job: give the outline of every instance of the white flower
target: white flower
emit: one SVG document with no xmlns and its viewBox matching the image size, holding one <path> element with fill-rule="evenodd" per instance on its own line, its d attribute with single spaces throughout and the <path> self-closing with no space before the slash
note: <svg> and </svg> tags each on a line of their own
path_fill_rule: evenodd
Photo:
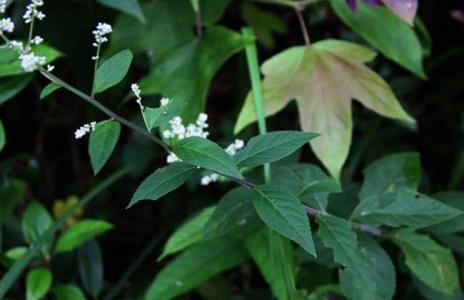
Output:
<svg viewBox="0 0 464 300">
<path fill-rule="evenodd" d="M 134 83 L 131 85 L 131 89 L 134 94 L 137 98 L 140 98 L 141 91 L 138 84 L 137 83 Z"/>
<path fill-rule="evenodd" d="M 75 139 L 79 139 L 83 137 L 88 133 L 91 131 L 94 131 L 96 126 L 96 122 L 92 122 L 88 124 L 85 124 L 75 131 Z"/>
<path fill-rule="evenodd" d="M 21 66 L 25 72 L 32 72 L 38 69 L 38 68 L 46 63 L 46 57 L 42 56 L 38 56 L 31 52 L 32 53 L 24 53 L 19 56 L 20 62 L 21 62 Z"/>
<path fill-rule="evenodd" d="M 43 38 L 39 36 L 35 36 L 31 41 L 32 44 L 34 44 L 38 45 L 42 43 L 43 42 Z"/>
<path fill-rule="evenodd" d="M 24 21 L 25 19 L 25 23 L 31 23 L 33 19 L 38 18 L 36 19 L 42 20 L 45 18 L 45 14 L 41 11 L 38 10 L 38 7 L 42 7 L 44 3 L 43 0 L 32 0 L 32 2 L 26 7 L 26 11 L 24 15 L 23 16 Z"/>
<path fill-rule="evenodd" d="M 1 14 L 5 13 L 6 9 L 6 3 L 7 5 L 6 1 L 8 0 L 0 0 L 0 13 L 3 13 Z"/>
<path fill-rule="evenodd" d="M 181 161 L 174 153 L 170 153 L 167 157 L 166 159 L 168 164 Z"/>
<path fill-rule="evenodd" d="M 219 177 L 219 175 L 215 173 L 213 173 L 213 174 L 205 176 L 204 175 L 201 179 L 201 185 L 207 186 L 208 185 L 213 182 L 214 182 L 218 181 Z"/>
<path fill-rule="evenodd" d="M 21 53 L 22 52 L 24 51 L 24 46 L 22 42 L 13 40 L 8 43 L 8 44 L 10 48 L 16 51 Z"/>
<path fill-rule="evenodd" d="M 47 65 L 46 67 L 48 72 L 52 72 L 55 68 L 55 66 L 51 65 Z"/>
<path fill-rule="evenodd" d="M 3 18 L 5 19 L 0 19 L 0 33 L 7 32 L 11 33 L 12 32 L 13 32 L 15 26 L 13 22 L 12 22 L 10 18 Z"/>
<path fill-rule="evenodd" d="M 231 156 L 235 155 L 236 154 L 238 150 L 242 149 L 244 147 L 244 143 L 243 140 L 237 139 L 232 144 L 227 147 L 225 151 Z"/>
<path fill-rule="evenodd" d="M 167 98 L 162 98 L 160 101 L 160 105 L 163 107 L 167 106 L 169 104 L 170 100 Z"/>
<path fill-rule="evenodd" d="M 106 23 L 102 23 L 100 22 L 92 33 L 94 34 L 95 40 L 96 41 L 93 45 L 96 47 L 100 46 L 99 45 L 108 41 L 108 38 L 105 36 L 112 32 L 112 26 Z"/>
</svg>

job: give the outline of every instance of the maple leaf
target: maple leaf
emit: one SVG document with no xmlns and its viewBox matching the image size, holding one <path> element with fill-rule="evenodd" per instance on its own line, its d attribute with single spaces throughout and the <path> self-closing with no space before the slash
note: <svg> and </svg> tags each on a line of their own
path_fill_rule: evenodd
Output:
<svg viewBox="0 0 464 300">
<path fill-rule="evenodd" d="M 263 64 L 262 71 L 265 77 L 262 83 L 265 111 L 266 116 L 274 115 L 285 107 L 291 100 L 296 100 L 299 110 L 301 126 L 304 131 L 320 133 L 320 137 L 310 142 L 313 150 L 334 178 L 339 178 L 341 169 L 348 155 L 352 136 L 352 129 L 351 100 L 356 99 L 366 107 L 383 116 L 411 123 L 416 122 L 402 108 L 388 84 L 381 77 L 363 64 L 375 58 L 376 53 L 364 47 L 348 42 L 337 40 L 326 40 L 314 44 L 310 47 L 301 46 L 288 49 L 274 56 Z M 235 132 L 239 132 L 246 126 L 256 121 L 253 96 L 249 93 L 235 126 Z"/>
</svg>

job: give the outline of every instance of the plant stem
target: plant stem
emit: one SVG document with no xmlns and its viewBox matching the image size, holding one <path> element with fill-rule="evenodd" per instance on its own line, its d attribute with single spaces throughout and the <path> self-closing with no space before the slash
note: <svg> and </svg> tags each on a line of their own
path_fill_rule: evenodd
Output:
<svg viewBox="0 0 464 300">
<path fill-rule="evenodd" d="M 101 48 L 101 44 L 102 43 L 98 42 L 97 47 L 97 49 L 95 57 L 94 70 L 92 86 L 91 97 L 94 98 L 95 94 L 95 85 L 96 75 L 97 73 L 100 56 Z"/>
<path fill-rule="evenodd" d="M 41 74 L 47 78 L 51 81 L 61 86 L 69 91 L 74 94 L 88 102 L 112 118 L 126 126 L 142 134 L 160 146 L 168 152 L 169 152 L 169 146 L 160 139 L 153 135 L 148 131 L 141 127 L 127 120 L 115 113 L 92 97 L 75 88 L 69 84 L 60 79 L 51 73 L 42 68 L 40 70 Z"/>
<path fill-rule="evenodd" d="M 196 23 L 196 32 L 198 37 L 200 38 L 203 36 L 202 19 L 200 3 L 199 5 L 198 3 L 198 7 L 195 13 Z"/>
<path fill-rule="evenodd" d="M 310 47 L 311 44 L 307 27 L 304 19 L 303 12 L 305 8 L 304 6 L 295 6 L 294 8 L 304 37 L 305 43 L 307 47 Z"/>
</svg>

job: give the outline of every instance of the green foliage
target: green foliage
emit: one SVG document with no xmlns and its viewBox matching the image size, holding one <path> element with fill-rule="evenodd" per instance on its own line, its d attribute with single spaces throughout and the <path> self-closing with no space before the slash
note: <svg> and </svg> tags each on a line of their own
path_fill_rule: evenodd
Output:
<svg viewBox="0 0 464 300">
<path fill-rule="evenodd" d="M 0 152 L 2 151 L 5 145 L 6 141 L 5 132 L 3 124 L 3 123 L 0 119 Z"/>
<path fill-rule="evenodd" d="M 455 259 L 452 253 L 449 249 L 445 248 L 438 244 L 428 236 L 407 230 L 400 230 L 390 234 L 390 239 L 398 245 L 404 253 L 406 257 L 406 264 L 411 271 L 422 281 L 433 288 L 441 292 L 449 295 L 454 294 L 459 285 L 458 271 Z"/>
<path fill-rule="evenodd" d="M 41 100 L 42 100 L 50 95 L 56 91 L 61 88 L 61 86 L 55 83 L 51 82 L 43 89 L 39 97 L 40 99 Z"/>
<path fill-rule="evenodd" d="M 135 17 L 140 21 L 145 23 L 146 21 L 142 10 L 138 0 L 127 0 L 123 1 L 113 0 L 96 0 L 102 4 L 119 10 Z"/>
<path fill-rule="evenodd" d="M 53 288 L 53 293 L 57 299 L 58 300 L 84 300 L 86 299 L 84 294 L 81 289 L 77 286 L 72 284 L 59 284 Z"/>
<path fill-rule="evenodd" d="M 103 265 L 102 256 L 100 248 L 98 244 L 94 239 L 90 239 L 79 247 L 78 251 L 79 263 L 79 270 L 80 276 L 83 286 L 87 292 L 91 295 L 93 299 L 98 299 L 103 287 Z"/>
<path fill-rule="evenodd" d="M 128 50 L 124 50 L 113 56 L 104 62 L 97 70 L 95 76 L 94 89 L 96 94 L 103 92 L 108 89 L 114 86 L 123 80 L 127 73 L 132 62 L 133 56 L 131 51 Z"/>
<path fill-rule="evenodd" d="M 268 185 L 256 187 L 253 197 L 253 204 L 259 216 L 266 225 L 287 238 L 296 242 L 310 254 L 316 256 L 315 250 L 311 235 L 310 225 L 304 207 L 294 195 L 284 188 L 277 186 Z"/>
<path fill-rule="evenodd" d="M 121 124 L 113 120 L 105 120 L 107 121 L 98 122 L 95 127 L 95 130 L 92 131 L 90 135 L 88 150 L 94 174 L 97 174 L 103 167 L 111 155 L 118 141 L 121 129 Z"/>
<path fill-rule="evenodd" d="M 294 131 L 279 131 L 277 132 L 271 132 L 252 138 L 244 149 L 238 152 L 234 157 L 235 163 L 240 167 L 253 167 L 277 161 L 293 153 L 299 148 L 317 136 L 316 134 Z"/>
<path fill-rule="evenodd" d="M 32 78 L 31 75 L 27 74 L 28 75 L 23 75 L 5 78 L 6 79 L 2 79 L 2 81 L 0 84 L 0 105 L 4 103 L 14 97 L 22 91 L 30 82 Z"/>
<path fill-rule="evenodd" d="M 331 5 L 338 16 L 357 33 L 389 58 L 415 74 L 422 78 L 426 77 L 422 64 L 422 49 L 419 40 L 414 31 L 410 26 L 402 21 L 389 10 L 381 7 L 373 7 L 365 4 L 359 1 L 357 13 L 353 14 L 344 0 L 330 0 Z"/>
<path fill-rule="evenodd" d="M 218 173 L 224 175 L 239 179 L 243 178 L 239 171 L 237 166 L 232 159 L 220 146 L 213 142 L 199 137 L 190 137 L 179 141 L 173 145 L 172 150 L 181 160 L 190 165 L 194 166 L 198 166 Z"/>
<path fill-rule="evenodd" d="M 128 207 L 130 207 L 142 200 L 157 200 L 182 185 L 195 171 L 196 167 L 184 163 L 178 162 L 158 170 L 143 181 L 132 198 Z"/>
<path fill-rule="evenodd" d="M 322 136 L 311 142 L 312 149 L 333 176 L 339 179 L 342 166 L 348 156 L 352 132 L 351 100 L 356 99 L 370 109 L 383 116 L 414 124 L 413 119 L 403 110 L 390 87 L 379 75 L 367 68 L 364 63 L 371 61 L 375 53 L 365 48 L 345 41 L 331 40 L 318 42 L 310 47 L 293 47 L 278 54 L 265 62 L 262 66 L 262 71 L 265 77 L 262 83 L 264 96 L 264 107 L 266 116 L 274 115 L 281 110 L 295 98 L 299 109 L 301 126 L 304 131 L 318 133 Z M 249 93 L 236 124 L 234 131 L 238 132 L 251 123 L 257 120 L 254 110 L 253 95 Z"/>
<path fill-rule="evenodd" d="M 231 268 L 243 262 L 248 256 L 246 251 L 240 242 L 226 238 L 209 241 L 200 243 L 188 249 L 166 266 L 156 277 L 143 298 L 147 300 L 149 299 L 166 300 L 171 299 L 186 292 L 215 275 Z"/>
<path fill-rule="evenodd" d="M 29 204 L 24 212 L 22 219 L 22 231 L 25 239 L 27 243 L 31 245 L 35 244 L 45 233 L 48 230 L 53 226 L 54 222 L 52 218 L 45 207 L 41 204 L 35 201 Z M 52 240 L 44 247 L 43 251 L 48 251 L 51 245 Z"/>
<path fill-rule="evenodd" d="M 170 236 L 165 245 L 162 253 L 158 260 L 165 258 L 167 256 L 178 252 L 184 250 L 198 242 L 202 240 L 204 234 L 203 229 L 208 220 L 210 219 L 216 207 L 208 207 L 199 212 L 190 219 L 183 224 Z"/>
<path fill-rule="evenodd" d="M 17 179 L 12 180 L 7 182 L 2 186 L 0 188 L 0 199 L 3 199 L 0 202 L 0 221 L 3 221 L 9 217 L 13 212 L 17 205 L 23 198 L 26 192 L 27 187 L 26 183 L 22 181 Z"/>
<path fill-rule="evenodd" d="M 177 116 L 182 112 L 185 107 L 186 103 L 178 100 L 171 100 L 167 106 L 163 107 L 156 108 L 152 108 L 148 107 L 144 109 L 144 114 L 147 125 L 149 130 L 152 130 L 158 127 L 165 125 L 172 119 Z"/>
<path fill-rule="evenodd" d="M 35 268 L 28 272 L 26 280 L 26 300 L 38 300 L 43 298 L 48 292 L 51 286 L 53 279 L 53 275 L 49 270 L 42 268 Z"/>
<path fill-rule="evenodd" d="M 92 238 L 102 234 L 113 228 L 113 225 L 105 221 L 99 220 L 91 220 L 87 220 L 81 221 L 73 225 L 62 234 L 59 238 L 56 244 L 55 251 L 58 253 L 71 251 L 79 246 L 86 241 Z"/>
</svg>

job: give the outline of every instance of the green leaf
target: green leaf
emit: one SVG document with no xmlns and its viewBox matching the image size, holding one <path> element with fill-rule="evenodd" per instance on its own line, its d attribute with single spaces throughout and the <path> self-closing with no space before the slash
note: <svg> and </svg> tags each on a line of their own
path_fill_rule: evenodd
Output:
<svg viewBox="0 0 464 300">
<path fill-rule="evenodd" d="M 195 12 L 198 13 L 200 4 L 199 5 L 200 0 L 190 0 L 190 2 Z"/>
<path fill-rule="evenodd" d="M 43 89 L 40 95 L 40 100 L 42 100 L 47 97 L 51 94 L 57 90 L 61 88 L 61 85 L 57 84 L 53 82 L 51 82 Z"/>
<path fill-rule="evenodd" d="M 145 23 L 146 21 L 142 10 L 138 0 L 126 0 L 122 1 L 118 0 L 96 0 L 100 3 L 106 6 L 117 9 L 123 12 L 135 17 L 140 21 Z"/>
<path fill-rule="evenodd" d="M 203 238 L 204 232 L 203 228 L 212 215 L 214 211 L 215 207 L 209 207 L 202 210 L 180 226 L 170 237 L 166 243 L 164 247 L 163 251 L 158 260 L 158 261 L 162 259 L 171 254 L 176 253 L 185 249 L 202 240 Z"/>
<path fill-rule="evenodd" d="M 335 180 L 327 175 L 317 166 L 310 164 L 296 164 L 289 166 L 281 167 L 274 170 L 272 175 L 273 183 L 283 186 L 290 191 L 302 201 L 302 202 L 321 209 L 326 210 L 328 203 L 328 195 L 338 189 L 334 188 L 337 184 L 340 189 L 339 183 Z"/>
<path fill-rule="evenodd" d="M 36 243 L 42 236 L 47 230 L 53 226 L 54 222 L 51 216 L 45 207 L 39 202 L 33 201 L 26 208 L 22 217 L 22 230 L 26 241 L 31 245 Z M 52 240 L 50 240 L 50 244 L 43 248 L 48 251 Z"/>
<path fill-rule="evenodd" d="M 28 272 L 26 279 L 26 300 L 37 300 L 41 299 L 46 295 L 50 288 L 52 283 L 53 279 L 52 273 L 48 270 L 43 268 L 35 268 Z"/>
<path fill-rule="evenodd" d="M 291 273 L 291 276 L 296 277 L 296 272 L 295 259 L 293 256 L 293 250 L 290 241 L 285 239 L 281 239 L 283 245 L 277 245 L 277 249 L 282 250 L 285 257 L 285 263 L 283 264 L 275 260 L 280 256 L 273 254 L 274 249 L 271 245 L 270 238 L 271 231 L 259 231 L 249 236 L 246 240 L 246 244 L 248 251 L 256 264 L 267 283 L 269 284 L 273 293 L 278 300 L 292 300 L 288 294 L 286 285 L 285 270 L 277 266 L 283 266 L 287 268 L 287 271 Z"/>
<path fill-rule="evenodd" d="M 339 263 L 346 268 L 344 272 L 349 272 L 354 289 L 360 290 L 370 294 L 375 294 L 377 288 L 376 283 L 374 280 L 372 268 L 367 260 L 362 257 L 358 249 L 358 241 L 355 232 L 352 230 L 349 222 L 343 219 L 333 216 L 321 216 L 316 219 L 319 225 L 318 234 L 321 238 L 325 246 L 333 250 L 334 257 L 335 261 Z"/>
<path fill-rule="evenodd" d="M 189 109 L 184 111 L 182 115 L 183 119 L 189 121 L 193 121 L 199 113 L 204 111 L 208 89 L 213 77 L 223 64 L 235 53 L 241 50 L 244 46 L 245 42 L 241 35 L 237 33 L 221 27 L 215 26 L 206 30 L 201 39 L 195 38 L 177 46 L 152 65 L 150 73 L 142 81 L 140 85 L 144 94 L 160 94 L 165 97 L 172 99 L 177 99 L 188 102 Z M 170 79 L 176 78 L 175 82 Z"/>
<path fill-rule="evenodd" d="M 181 186 L 196 170 L 196 167 L 183 163 L 174 163 L 158 170 L 143 181 L 133 196 L 128 206 L 130 207 L 142 200 L 157 200 L 165 195 Z"/>
<path fill-rule="evenodd" d="M 401 20 L 387 8 L 370 6 L 358 1 L 358 11 L 355 13 L 349 8 L 345 0 L 330 0 L 330 4 L 338 16 L 349 26 L 372 45 L 383 53 L 387 57 L 422 78 L 426 77 L 422 64 L 422 50 L 420 42 L 413 29 Z"/>
<path fill-rule="evenodd" d="M 3 123 L 0 119 L 0 152 L 2 151 L 5 145 L 6 141 L 5 135 L 5 131 L 3 125 Z"/>
<path fill-rule="evenodd" d="M 32 75 L 29 74 L 7 78 L 1 80 L 0 87 L 0 105 L 1 105 L 7 101 L 14 97 L 24 89 L 28 85 L 32 78 Z"/>
<path fill-rule="evenodd" d="M 0 255 L 0 260 L 1 264 L 8 268 L 9 268 L 15 263 L 23 258 L 28 251 L 28 247 L 15 247 L 10 249 L 3 253 L 3 255 Z"/>
<path fill-rule="evenodd" d="M 83 243 L 88 240 L 92 238 L 105 233 L 113 228 L 113 225 L 105 221 L 99 220 L 92 220 L 88 219 L 83 221 L 78 222 L 73 225 L 62 234 L 59 238 L 57 242 L 55 250 L 57 253 L 68 252 L 78 247 Z"/>
<path fill-rule="evenodd" d="M 78 251 L 79 265 L 79 272 L 80 276 L 83 286 L 87 292 L 91 295 L 93 299 L 97 299 L 102 290 L 103 286 L 103 263 L 100 248 L 98 244 L 94 239 L 90 239 L 79 247 Z"/>
<path fill-rule="evenodd" d="M 240 167 L 253 167 L 276 161 L 288 156 L 314 138 L 318 136 L 317 134 L 295 131 L 277 131 L 260 135 L 253 138 L 247 143 L 246 147 L 237 153 L 234 157 L 235 163 Z"/>
<path fill-rule="evenodd" d="M 25 73 L 21 67 L 18 57 L 17 53 L 13 50 L 5 46 L 0 48 L 0 78 L 13 75 L 17 75 Z M 55 49 L 51 47 L 44 44 L 32 46 L 32 51 L 37 55 L 46 57 L 46 64 L 50 63 L 63 55 L 62 53 Z"/>
<path fill-rule="evenodd" d="M 279 186 L 273 185 L 260 186 L 255 188 L 255 192 L 253 196 L 253 204 L 259 216 L 267 226 L 289 239 L 297 243 L 311 255 L 316 256 L 315 250 L 311 234 L 310 224 L 303 205 L 299 201 L 291 192 Z"/>
<path fill-rule="evenodd" d="M 212 141 L 198 137 L 189 137 L 178 142 L 173 145 L 172 150 L 182 161 L 193 166 L 198 166 L 203 168 L 223 175 L 241 179 L 243 178 L 238 169 L 238 168 L 232 159 L 222 148 Z"/>
<path fill-rule="evenodd" d="M 224 238 L 209 241 L 198 244 L 187 250 L 167 265 L 157 276 L 150 286 L 143 299 L 148 300 L 154 299 L 159 300 L 167 300 L 172 299 L 196 287 L 208 279 L 241 263 L 247 259 L 248 255 L 241 243 L 234 240 Z"/>
<path fill-rule="evenodd" d="M 184 110 L 186 103 L 178 100 L 169 100 L 169 104 L 165 107 L 154 108 L 146 107 L 143 112 L 149 129 L 152 130 L 156 128 L 164 125 L 168 123 L 172 119 L 176 116 L 180 115 L 183 110 Z"/>
<path fill-rule="evenodd" d="M 220 200 L 216 208 L 204 227 L 204 239 L 212 239 L 220 237 L 230 233 L 235 230 L 241 231 L 245 230 L 244 226 L 253 222 L 254 217 L 256 216 L 252 204 L 252 195 L 250 190 L 240 187 L 232 190 L 223 197 Z"/>
<path fill-rule="evenodd" d="M 358 300 L 388 300 L 392 299 L 396 288 L 396 277 L 394 265 L 385 250 L 382 249 L 375 240 L 365 235 L 361 235 L 359 238 L 359 242 L 358 251 L 370 266 L 370 274 L 377 285 L 375 292 L 372 292 L 363 288 L 359 288 L 360 284 L 357 282 L 358 278 L 353 273 L 350 269 L 340 270 L 340 283 L 342 288 L 349 299 Z"/>
<path fill-rule="evenodd" d="M 368 224 L 377 225 L 402 226 L 407 226 L 411 228 L 418 229 L 433 225 L 463 215 L 462 211 L 457 210 L 450 206 L 448 206 L 425 195 L 420 194 L 413 190 L 404 188 L 397 191 L 394 201 L 383 206 L 378 196 L 373 196 L 363 199 L 353 213 L 352 218 Z"/>
<path fill-rule="evenodd" d="M 121 129 L 121 125 L 119 122 L 112 120 L 105 120 L 107 121 L 98 122 L 95 127 L 95 130 L 92 131 L 90 135 L 88 150 L 90 156 L 91 162 L 93 168 L 94 174 L 97 174 L 103 167 L 111 155 L 116 145 L 119 138 Z"/>
<path fill-rule="evenodd" d="M 13 212 L 17 205 L 25 196 L 27 187 L 26 183 L 20 180 L 16 179 L 12 179 L 6 181 L 4 185 L 0 186 L 0 199 L 3 199 L 0 202 L 0 222 L 2 222 L 10 216 Z"/>
<path fill-rule="evenodd" d="M 288 49 L 274 56 L 262 65 L 262 70 L 264 77 L 262 84 L 264 96 L 264 108 L 266 116 L 274 115 L 295 99 L 299 110 L 301 126 L 304 131 L 319 133 L 320 137 L 311 141 L 312 149 L 328 170 L 332 176 L 338 179 L 343 165 L 348 155 L 351 141 L 352 131 L 351 102 L 354 98 L 368 108 L 383 116 L 405 122 L 414 123 L 413 119 L 404 111 L 388 84 L 377 74 L 366 67 L 365 63 L 371 60 L 376 53 L 368 49 L 352 43 L 336 40 L 326 40 L 314 44 L 310 47 L 301 46 Z M 254 107 L 253 94 L 249 93 L 235 126 L 235 132 L 239 132 L 246 126 L 257 121 Z"/>
<path fill-rule="evenodd" d="M 55 296 L 58 300 L 86 300 L 84 293 L 81 290 L 78 286 L 71 284 L 60 284 L 56 286 L 55 286 L 52 291 Z"/>
<path fill-rule="evenodd" d="M 457 265 L 452 253 L 449 249 L 442 247 L 429 237 L 425 235 L 406 230 L 400 230 L 390 234 L 390 239 L 399 246 L 406 256 L 406 264 L 411 271 L 422 281 L 433 288 L 443 293 L 450 295 L 456 291 L 459 285 L 459 279 Z"/>
<path fill-rule="evenodd" d="M 244 3 L 240 6 L 241 10 L 241 14 L 244 20 L 251 26 L 259 41 L 265 48 L 269 49 L 273 49 L 275 45 L 275 41 L 274 34 L 279 33 L 283 33 L 287 32 L 287 24 L 281 16 L 274 14 L 269 11 L 264 10 L 252 4 L 248 3 Z"/>
<path fill-rule="evenodd" d="M 437 224 L 433 226 L 426 228 L 426 230 L 438 235 L 445 234 L 456 233 L 464 231 L 464 215 L 460 215 L 455 217 Z M 464 212 L 464 192 L 450 191 L 448 192 L 443 192 L 435 194 L 434 198 L 444 204 Z"/>
<path fill-rule="evenodd" d="M 100 93 L 112 87 L 121 82 L 128 72 L 132 61 L 133 56 L 131 50 L 124 50 L 113 56 L 104 62 L 98 69 L 95 76 L 95 81 L 94 86 L 96 94 Z"/>
<path fill-rule="evenodd" d="M 418 189 L 421 179 L 421 169 L 420 158 L 417 153 L 408 152 L 406 153 L 400 153 L 386 156 L 370 164 L 364 171 L 364 182 L 360 194 L 361 199 L 374 195 L 382 195 L 394 192 L 398 189 L 403 188 Z"/>
</svg>

